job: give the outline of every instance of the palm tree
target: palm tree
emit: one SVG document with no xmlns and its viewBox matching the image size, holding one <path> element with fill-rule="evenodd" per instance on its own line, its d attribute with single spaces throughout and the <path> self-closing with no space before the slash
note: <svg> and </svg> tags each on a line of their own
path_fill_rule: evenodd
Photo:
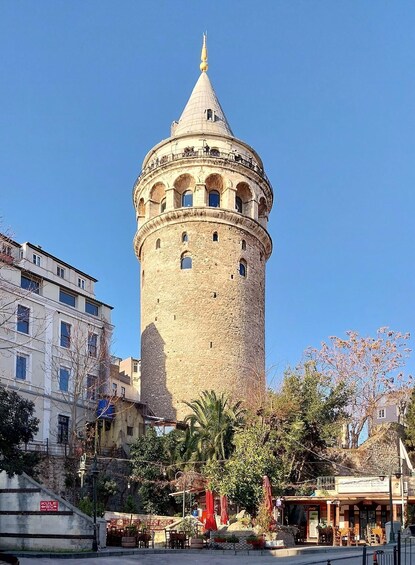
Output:
<svg viewBox="0 0 415 565">
<path fill-rule="evenodd" d="M 188 425 L 187 444 L 186 452 L 192 451 L 191 459 L 201 461 L 224 460 L 228 458 L 233 449 L 232 441 L 235 430 L 244 424 L 245 412 L 239 401 L 232 405 L 229 396 L 224 393 L 218 395 L 213 391 L 202 391 L 199 399 L 186 403 L 192 412 L 184 419 Z"/>
</svg>

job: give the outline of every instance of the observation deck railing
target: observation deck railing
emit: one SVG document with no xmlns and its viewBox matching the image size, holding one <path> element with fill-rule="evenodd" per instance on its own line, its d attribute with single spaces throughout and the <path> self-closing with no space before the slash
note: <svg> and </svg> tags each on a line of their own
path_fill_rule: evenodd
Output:
<svg viewBox="0 0 415 565">
<path fill-rule="evenodd" d="M 206 146 L 196 149 L 193 147 L 186 147 L 183 151 L 176 153 L 171 153 L 163 155 L 152 160 L 141 172 L 136 181 L 136 184 L 143 177 L 149 173 L 172 162 L 182 159 L 188 159 L 205 158 L 220 161 L 220 164 L 228 163 L 233 164 L 235 163 L 243 166 L 255 172 L 269 184 L 269 180 L 265 172 L 252 158 L 248 158 L 236 152 L 224 152 L 217 149 L 210 148 Z"/>
</svg>

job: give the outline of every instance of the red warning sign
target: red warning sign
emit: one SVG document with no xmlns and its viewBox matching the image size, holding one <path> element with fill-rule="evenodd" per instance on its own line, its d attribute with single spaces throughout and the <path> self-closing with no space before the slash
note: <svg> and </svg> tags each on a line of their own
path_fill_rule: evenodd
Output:
<svg viewBox="0 0 415 565">
<path fill-rule="evenodd" d="M 42 500 L 44 501 L 40 501 L 40 511 L 58 511 L 58 501 L 50 500 Z"/>
</svg>

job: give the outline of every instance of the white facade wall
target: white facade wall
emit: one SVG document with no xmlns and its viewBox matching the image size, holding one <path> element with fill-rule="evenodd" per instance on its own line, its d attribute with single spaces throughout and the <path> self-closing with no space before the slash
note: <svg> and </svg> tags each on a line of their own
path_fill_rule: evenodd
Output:
<svg viewBox="0 0 415 565">
<path fill-rule="evenodd" d="M 106 378 L 102 363 L 107 353 L 106 347 L 100 347 L 103 333 L 109 341 L 111 332 L 111 307 L 97 300 L 94 293 L 95 279 L 58 259 L 29 243 L 20 244 L 7 240 L 7 254 L 0 253 L 0 383 L 35 403 L 36 415 L 40 420 L 36 441 L 52 444 L 64 443 L 58 424 L 59 416 L 69 418 L 69 429 L 72 433 L 82 431 L 85 421 L 90 420 L 96 407 L 96 394 L 92 391 L 93 385 L 104 384 L 101 379 Z M 70 347 L 62 347 L 62 322 L 70 325 Z M 22 288 L 22 277 L 32 278 L 34 286 L 38 284 L 38 290 Z M 60 371 L 61 367 L 69 370 L 68 390 L 60 390 L 65 388 Z M 67 305 L 60 294 L 61 290 L 74 298 L 74 305 Z M 19 327 L 18 311 L 29 314 L 22 322 L 28 322 L 25 327 Z M 93 313 L 86 311 L 87 300 L 90 308 L 96 309 Z M 97 347 L 95 351 L 90 339 L 96 339 Z M 25 359 L 25 372 L 22 368 L 21 356 Z M 58 276 L 58 266 L 62 276 Z"/>
</svg>

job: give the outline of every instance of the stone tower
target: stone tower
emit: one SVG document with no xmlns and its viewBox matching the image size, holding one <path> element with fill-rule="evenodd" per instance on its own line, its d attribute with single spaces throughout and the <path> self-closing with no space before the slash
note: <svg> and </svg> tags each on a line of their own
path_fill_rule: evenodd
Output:
<svg viewBox="0 0 415 565">
<path fill-rule="evenodd" d="M 138 226 L 134 242 L 135 252 L 141 264 L 141 360 L 142 398 L 158 416 L 179 420 L 189 411 L 182 401 L 195 400 L 203 390 L 227 391 L 236 400 L 259 400 L 265 389 L 264 317 L 265 311 L 265 264 L 272 251 L 272 243 L 266 227 L 273 200 L 272 188 L 265 174 L 260 156 L 248 145 L 234 136 L 207 75 L 207 51 L 204 37 L 200 75 L 178 122 L 173 122 L 170 136 L 151 149 L 144 160 L 141 173 L 134 186 L 133 197 Z"/>
</svg>

